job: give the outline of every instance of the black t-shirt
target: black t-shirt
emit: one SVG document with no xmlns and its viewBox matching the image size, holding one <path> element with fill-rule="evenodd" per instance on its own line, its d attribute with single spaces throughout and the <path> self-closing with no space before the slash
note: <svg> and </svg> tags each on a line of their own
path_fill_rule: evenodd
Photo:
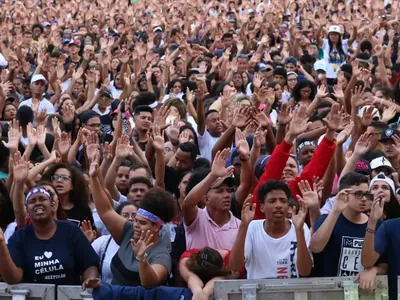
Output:
<svg viewBox="0 0 400 300">
<path fill-rule="evenodd" d="M 98 257 L 90 243 L 78 227 L 69 222 L 63 221 L 55 221 L 58 226 L 53 236 L 47 240 L 42 240 L 37 238 L 32 225 L 29 225 L 15 232 L 9 240 L 8 247 L 11 256 L 17 267 L 23 269 L 23 282 L 32 283 L 38 283 L 64 285 L 80 285 L 81 281 L 80 276 L 90 267 L 98 265 L 99 261 Z"/>
<path fill-rule="evenodd" d="M 165 170 L 165 177 L 164 179 L 165 189 L 172 194 L 176 195 L 178 198 L 179 194 L 179 190 L 178 187 L 181 180 L 181 174 L 174 168 L 166 165 Z"/>
<path fill-rule="evenodd" d="M 77 225 L 78 226 L 80 226 L 82 221 L 86 220 L 91 222 L 93 228 L 95 227 L 92 212 L 89 206 L 78 205 L 74 205 L 74 207 L 70 209 L 65 211 L 67 215 L 67 220 Z"/>
</svg>

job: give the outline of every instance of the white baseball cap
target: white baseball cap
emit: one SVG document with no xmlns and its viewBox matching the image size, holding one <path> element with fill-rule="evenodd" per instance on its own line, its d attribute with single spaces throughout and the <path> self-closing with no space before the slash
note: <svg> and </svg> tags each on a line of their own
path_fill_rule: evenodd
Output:
<svg viewBox="0 0 400 300">
<path fill-rule="evenodd" d="M 392 171 L 390 172 L 395 172 L 395 170 L 392 166 L 388 159 L 386 157 L 382 156 L 374 159 L 370 162 L 370 166 L 371 170 L 373 170 L 380 167 L 386 167 Z"/>
<path fill-rule="evenodd" d="M 394 186 L 394 182 L 391 178 L 387 177 L 383 172 L 374 177 L 371 181 L 369 187 L 370 190 L 372 186 L 376 181 L 383 181 L 387 183 L 392 190 L 394 194 L 396 193 L 395 184 Z"/>
<path fill-rule="evenodd" d="M 314 70 L 316 71 L 321 70 L 325 72 L 326 74 L 327 70 L 327 66 L 325 61 L 323 60 L 319 60 L 314 63 Z"/>
<path fill-rule="evenodd" d="M 32 76 L 31 80 L 31 84 L 33 84 L 35 82 L 40 81 L 44 81 L 46 85 L 48 82 L 45 77 L 41 74 L 36 74 Z"/>
<path fill-rule="evenodd" d="M 329 33 L 336 33 L 341 34 L 341 32 L 340 27 L 336 25 L 333 25 L 329 27 L 328 32 Z"/>
</svg>

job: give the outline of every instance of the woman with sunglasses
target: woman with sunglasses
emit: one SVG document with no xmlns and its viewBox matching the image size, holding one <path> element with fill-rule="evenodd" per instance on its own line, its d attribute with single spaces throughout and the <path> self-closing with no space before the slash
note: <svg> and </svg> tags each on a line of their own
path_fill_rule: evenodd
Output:
<svg viewBox="0 0 400 300">
<path fill-rule="evenodd" d="M 92 212 L 88 204 L 90 199 L 88 189 L 83 174 L 81 170 L 71 165 L 62 163 L 57 163 L 49 168 L 42 176 L 42 180 L 51 181 L 55 187 L 59 197 L 61 207 L 63 208 L 67 215 L 68 220 L 78 225 L 79 226 L 83 220 L 89 221 L 92 225 L 94 227 Z"/>
<path fill-rule="evenodd" d="M 111 204 L 109 197 L 103 187 L 101 173 L 99 169 L 99 152 L 97 152 L 91 163 L 89 172 L 93 198 L 98 212 L 101 218 L 114 240 L 120 247 L 117 253 L 113 258 L 111 264 L 111 270 L 113 277 L 112 284 L 117 285 L 138 286 L 140 285 L 146 288 L 152 288 L 165 283 L 168 279 L 171 272 L 171 258 L 166 243 L 161 239 L 159 234 L 165 223 L 169 222 L 174 218 L 175 212 L 174 201 L 169 193 L 161 189 L 155 188 L 148 191 L 143 197 L 140 202 L 139 209 L 135 216 L 133 224 L 115 212 Z"/>
<path fill-rule="evenodd" d="M 118 251 L 120 247 L 115 241 L 109 233 L 108 235 L 104 235 L 96 239 L 92 244 L 93 248 L 97 254 L 100 260 L 99 267 L 100 277 L 102 281 L 107 283 L 111 283 L 113 278 L 111 270 L 111 263 L 114 256 Z M 138 209 L 137 205 L 134 202 L 128 201 L 119 205 L 116 212 L 126 220 L 133 223 Z"/>
</svg>

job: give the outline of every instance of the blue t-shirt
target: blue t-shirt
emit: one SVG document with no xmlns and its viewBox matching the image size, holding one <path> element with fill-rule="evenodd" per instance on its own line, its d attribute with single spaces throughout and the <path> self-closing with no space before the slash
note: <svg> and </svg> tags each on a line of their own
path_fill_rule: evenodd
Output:
<svg viewBox="0 0 400 300">
<path fill-rule="evenodd" d="M 322 271 L 322 276 L 327 277 L 355 276 L 364 269 L 361 263 L 361 253 L 368 221 L 367 223 L 361 224 L 356 224 L 351 222 L 341 213 L 335 225 L 330 238 L 325 248 L 321 253 Z M 327 217 L 329 215 L 325 214 L 316 221 L 314 229 L 316 233 Z M 378 226 L 382 223 L 380 222 Z"/>
<path fill-rule="evenodd" d="M 400 244 L 400 234 L 399 230 L 400 226 L 400 218 L 399 218 L 386 221 L 380 226 L 376 233 L 375 238 L 375 251 L 378 252 L 381 257 L 384 256 L 387 261 L 388 265 L 388 277 L 389 295 L 389 299 L 397 299 L 397 294 L 398 290 L 397 283 L 397 276 L 400 276 L 400 258 L 399 254 Z"/>
<path fill-rule="evenodd" d="M 80 275 L 91 266 L 98 266 L 99 259 L 88 240 L 76 225 L 67 221 L 56 221 L 57 227 L 54 235 L 49 240 L 41 240 L 37 238 L 34 232 L 33 226 L 29 225 L 15 232 L 9 240 L 8 248 L 12 258 L 17 267 L 21 268 L 24 274 L 23 278 L 23 282 L 34 283 L 42 283 L 62 285 L 81 285 Z"/>
</svg>

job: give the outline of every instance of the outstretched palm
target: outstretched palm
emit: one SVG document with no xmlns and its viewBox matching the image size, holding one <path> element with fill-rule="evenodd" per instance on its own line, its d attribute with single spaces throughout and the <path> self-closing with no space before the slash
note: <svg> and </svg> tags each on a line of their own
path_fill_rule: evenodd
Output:
<svg viewBox="0 0 400 300">
<path fill-rule="evenodd" d="M 218 151 L 214 159 L 211 170 L 211 174 L 218 177 L 223 177 L 231 175 L 233 171 L 233 166 L 231 166 L 227 168 L 225 167 L 228 159 L 230 155 L 230 150 L 227 148 L 221 151 Z"/>
</svg>

